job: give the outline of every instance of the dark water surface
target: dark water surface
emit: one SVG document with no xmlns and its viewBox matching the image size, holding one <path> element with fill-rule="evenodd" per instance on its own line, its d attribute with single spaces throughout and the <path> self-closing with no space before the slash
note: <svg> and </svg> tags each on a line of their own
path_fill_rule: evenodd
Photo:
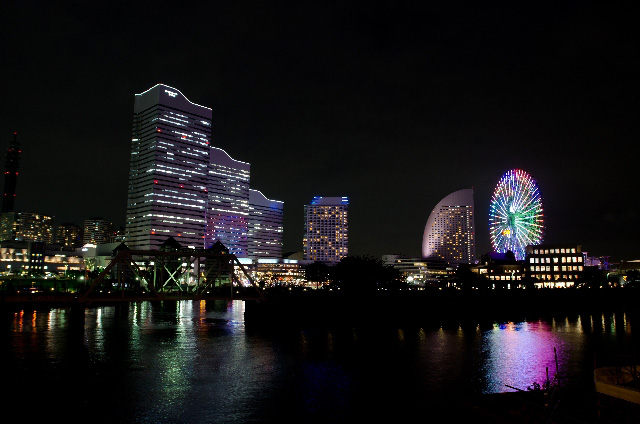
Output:
<svg viewBox="0 0 640 424">
<path fill-rule="evenodd" d="M 525 322 L 490 322 L 430 328 L 397 328 L 375 324 L 343 328 L 298 328 L 276 323 L 254 329 L 244 321 L 244 301 L 185 301 L 130 303 L 81 309 L 64 308 L 16 309 L 5 313 L 0 344 L 3 373 L 2 404 L 6 411 L 16 410 L 27 419 L 67 418 L 69 422 L 85 421 L 155 423 L 181 422 L 230 423 L 271 422 L 338 422 L 374 418 L 393 422 L 419 414 L 423 417 L 455 413 L 455 400 L 475 395 L 515 391 L 508 386 L 524 389 L 536 382 L 544 383 L 548 371 L 552 379 L 557 363 L 562 387 L 587 391 L 593 388 L 593 364 L 612 365 L 620 355 L 632 355 L 639 345 L 632 329 L 640 323 L 626 312 L 555 317 Z"/>
</svg>

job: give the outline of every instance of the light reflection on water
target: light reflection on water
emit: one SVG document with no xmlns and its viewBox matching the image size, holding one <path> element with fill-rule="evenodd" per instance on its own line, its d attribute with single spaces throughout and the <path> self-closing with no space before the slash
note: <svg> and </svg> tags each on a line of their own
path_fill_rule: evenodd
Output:
<svg viewBox="0 0 640 424">
<path fill-rule="evenodd" d="M 482 348 L 487 358 L 485 367 L 487 379 L 487 384 L 483 391 L 489 393 L 505 391 L 505 385 L 525 390 L 535 382 L 542 385 L 547 378 L 553 379 L 556 370 L 554 347 L 558 353 L 558 369 L 566 369 L 566 346 L 560 334 L 552 330 L 553 325 L 543 322 L 535 322 L 494 324 L 493 329 L 484 332 L 482 336 Z"/>
<path fill-rule="evenodd" d="M 244 302 L 185 302 L 137 303 L 74 310 L 65 308 L 14 312 L 9 318 L 2 346 L 3 362 L 12 364 L 8 377 L 26 386 L 37 385 L 57 388 L 50 402 L 72 399 L 78 413 L 103 405 L 105 398 L 119 407 L 105 410 L 103 418 L 123 422 L 262 422 L 285 416 L 289 418 L 339 420 L 373 404 L 389 408 L 391 404 L 424 402 L 453 394 L 494 393 L 526 388 L 556 374 L 556 358 L 562 385 L 590 384 L 595 356 L 605 361 L 634 350 L 636 343 L 631 334 L 632 321 L 627 314 L 608 314 L 554 318 L 549 320 L 480 324 L 447 328 L 355 328 L 294 330 L 273 322 L 273 331 L 251 331 L 244 325 Z"/>
</svg>

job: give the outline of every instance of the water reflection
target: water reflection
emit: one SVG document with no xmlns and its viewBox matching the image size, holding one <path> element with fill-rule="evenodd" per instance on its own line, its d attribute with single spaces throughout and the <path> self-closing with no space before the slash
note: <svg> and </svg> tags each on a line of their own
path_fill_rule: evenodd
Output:
<svg viewBox="0 0 640 424">
<path fill-rule="evenodd" d="M 247 331 L 244 320 L 245 305 L 242 301 L 135 303 L 82 309 L 61 308 L 17 311 L 10 315 L 1 346 L 4 362 L 12 364 L 6 377 L 17 384 L 16 392 L 38 385 L 58 388 L 44 401 L 65 403 L 72 399 L 78 414 L 94 409 L 104 410 L 105 399 L 119 408 L 106 408 L 105 418 L 130 422 L 251 422 L 287 417 L 303 420 L 312 416 L 332 421 L 373 405 L 389 408 L 394 404 L 421 403 L 442 396 L 513 391 L 509 386 L 524 389 L 553 375 L 557 367 L 564 384 L 589 384 L 595 359 L 610 361 L 617 355 L 638 350 L 631 331 L 634 318 L 625 314 L 601 314 L 558 317 L 546 320 L 481 324 L 433 328 L 383 328 L 371 327 L 294 330 L 275 322 L 276 331 Z"/>
<path fill-rule="evenodd" d="M 566 348 L 565 343 L 558 333 L 554 331 L 554 325 L 543 322 L 533 322 L 511 323 L 495 324 L 492 330 L 484 332 L 482 336 L 482 350 L 486 355 L 486 363 L 485 368 L 486 382 L 483 392 L 492 393 L 505 391 L 505 385 L 525 390 L 535 382 L 542 385 L 548 377 L 553 380 L 556 370 L 556 363 L 554 353 L 554 347 L 558 353 L 558 369 L 565 369 L 566 355 Z"/>
</svg>

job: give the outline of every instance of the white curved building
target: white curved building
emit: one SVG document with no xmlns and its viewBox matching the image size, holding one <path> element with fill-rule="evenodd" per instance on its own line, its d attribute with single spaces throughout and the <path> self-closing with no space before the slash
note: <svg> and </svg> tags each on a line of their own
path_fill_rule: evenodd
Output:
<svg viewBox="0 0 640 424">
<path fill-rule="evenodd" d="M 439 259 L 451 264 L 471 263 L 475 262 L 475 233 L 473 189 L 464 189 L 452 193 L 441 200 L 432 211 L 425 227 L 422 246 L 422 254 L 424 258 L 430 258 Z"/>
</svg>

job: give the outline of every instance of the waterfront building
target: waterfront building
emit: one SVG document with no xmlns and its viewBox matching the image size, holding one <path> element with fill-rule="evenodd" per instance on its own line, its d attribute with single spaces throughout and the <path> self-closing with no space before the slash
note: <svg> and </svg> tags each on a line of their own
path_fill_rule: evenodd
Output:
<svg viewBox="0 0 640 424">
<path fill-rule="evenodd" d="M 114 234 L 113 225 L 112 223 L 101 218 L 90 218 L 83 221 L 83 244 L 96 244 L 109 243 L 113 242 Z"/>
<path fill-rule="evenodd" d="M 571 244 L 546 244 L 544 245 L 530 245 L 526 247 L 525 271 L 529 277 L 534 278 L 536 287 L 572 287 L 581 279 L 584 269 L 584 260 L 581 245 Z"/>
<path fill-rule="evenodd" d="M 303 243 L 304 259 L 309 260 L 330 263 L 336 263 L 348 255 L 348 208 L 349 202 L 347 197 L 327 197 L 315 196 L 309 205 L 304 206 L 305 223 Z"/>
<path fill-rule="evenodd" d="M 523 288 L 524 284 L 523 278 L 525 274 L 524 261 L 515 259 L 515 255 L 498 252 L 489 252 L 481 256 L 480 263 L 472 267 L 471 270 L 482 277 L 486 278 L 487 287 L 494 289 L 504 288 L 508 289 Z"/>
<path fill-rule="evenodd" d="M 464 189 L 449 194 L 438 203 L 429 215 L 424 232 L 422 246 L 422 254 L 424 258 L 440 259 L 450 264 L 469 264 L 475 262 L 475 233 L 473 189 Z"/>
<path fill-rule="evenodd" d="M 83 229 L 81 226 L 71 223 L 64 223 L 57 226 L 55 232 L 55 242 L 63 246 L 78 248 L 82 247 L 83 243 Z"/>
<path fill-rule="evenodd" d="M 383 265 L 392 266 L 399 271 L 406 280 L 409 287 L 435 287 L 440 288 L 448 286 L 451 279 L 455 272 L 455 268 L 438 259 L 428 259 L 420 257 L 410 257 L 398 255 L 383 255 L 382 259 Z"/>
<path fill-rule="evenodd" d="M 26 212 L 5 212 L 0 217 L 0 240 L 32 241 L 50 244 L 54 242 L 54 217 L 40 213 Z"/>
<path fill-rule="evenodd" d="M 588 255 L 588 252 L 583 252 L 584 266 L 590 266 L 595 267 L 600 270 L 611 270 L 610 261 L 610 256 L 600 256 L 596 257 Z"/>
<path fill-rule="evenodd" d="M 248 229 L 250 164 L 232 159 L 224 150 L 212 147 L 208 173 L 207 192 L 206 224 L 205 237 L 205 247 L 209 247 L 219 241 L 233 254 L 239 257 L 247 257 L 248 247 L 247 233 Z"/>
<path fill-rule="evenodd" d="M 83 253 L 75 250 L 56 250 L 42 242 L 24 241 L 4 241 L 0 243 L 0 274 L 5 275 L 32 275 L 61 276 L 70 271 L 84 271 Z"/>
<path fill-rule="evenodd" d="M 16 187 L 21 149 L 20 145 L 17 139 L 17 132 L 14 132 L 13 140 L 9 142 L 9 146 L 5 155 L 4 184 L 4 190 L 2 204 L 2 213 L 14 211 L 15 198 L 16 194 Z"/>
<path fill-rule="evenodd" d="M 82 257 L 87 271 L 98 271 L 108 266 L 118 252 L 118 248 L 122 247 L 122 242 L 113 242 L 111 243 L 105 243 L 97 245 L 89 244 L 84 246 L 81 250 Z M 138 266 L 145 267 L 145 263 L 139 263 Z"/>
<path fill-rule="evenodd" d="M 259 258 L 252 261 L 252 263 L 246 266 L 252 276 L 254 281 L 264 287 L 271 287 L 281 285 L 290 285 L 301 286 L 306 284 L 304 266 L 307 262 L 290 259 L 272 258 Z"/>
<path fill-rule="evenodd" d="M 283 202 L 266 198 L 260 191 L 249 189 L 249 208 L 247 233 L 249 257 L 253 259 L 264 258 L 282 258 L 283 234 Z"/>
<path fill-rule="evenodd" d="M 156 249 L 169 237 L 174 237 L 185 247 L 202 248 L 204 243 L 205 217 L 207 198 L 208 170 L 210 159 L 210 147 L 212 110 L 191 102 L 178 90 L 162 84 L 158 84 L 144 92 L 135 95 L 126 217 L 126 245 L 132 249 Z"/>
</svg>

